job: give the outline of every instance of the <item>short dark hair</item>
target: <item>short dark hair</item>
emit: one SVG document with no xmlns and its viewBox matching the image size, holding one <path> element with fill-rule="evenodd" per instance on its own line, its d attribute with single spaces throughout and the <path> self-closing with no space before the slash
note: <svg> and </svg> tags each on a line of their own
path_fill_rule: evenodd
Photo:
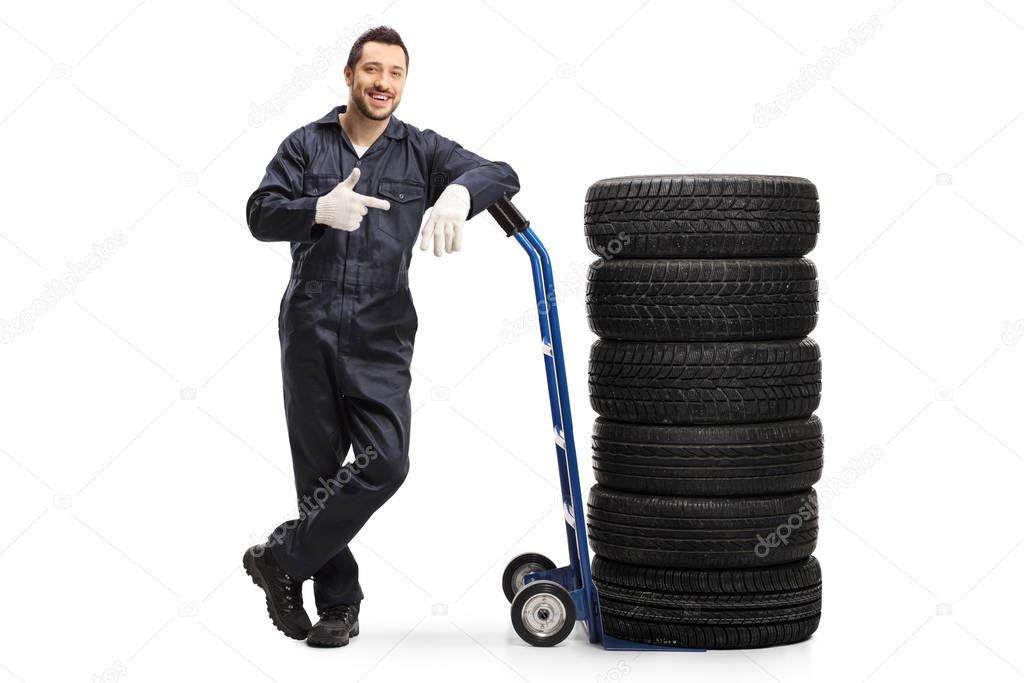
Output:
<svg viewBox="0 0 1024 683">
<path fill-rule="evenodd" d="M 400 46 L 405 54 L 406 60 L 406 68 L 408 68 L 409 60 L 409 54 L 407 49 L 398 32 L 388 26 L 377 26 L 366 31 L 356 39 L 351 48 L 347 63 L 347 66 L 353 71 L 362 54 L 362 49 L 364 44 L 371 41 Z"/>
</svg>

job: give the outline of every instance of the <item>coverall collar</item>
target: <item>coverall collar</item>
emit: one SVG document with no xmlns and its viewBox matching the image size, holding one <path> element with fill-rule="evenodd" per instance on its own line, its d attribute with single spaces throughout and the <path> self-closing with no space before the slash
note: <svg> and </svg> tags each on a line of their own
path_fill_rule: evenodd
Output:
<svg viewBox="0 0 1024 683">
<path fill-rule="evenodd" d="M 401 139 L 407 136 L 407 132 L 405 124 L 398 119 L 393 114 L 389 117 L 389 121 L 383 135 L 393 139 Z M 315 122 L 318 125 L 332 125 L 340 127 L 338 116 L 347 110 L 347 104 L 336 106 L 320 119 Z"/>
</svg>

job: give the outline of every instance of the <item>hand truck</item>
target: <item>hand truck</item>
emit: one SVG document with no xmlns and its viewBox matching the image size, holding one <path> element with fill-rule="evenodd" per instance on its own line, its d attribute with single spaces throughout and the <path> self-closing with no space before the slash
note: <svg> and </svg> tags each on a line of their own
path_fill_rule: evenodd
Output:
<svg viewBox="0 0 1024 683">
<path fill-rule="evenodd" d="M 697 648 L 681 648 L 632 642 L 607 635 L 603 630 L 598 593 L 592 579 L 584 513 L 585 503 L 582 498 L 551 262 L 545 248 L 526 220 L 506 196 L 487 209 L 508 237 L 513 235 L 530 257 L 544 358 L 562 498 L 562 507 L 569 552 L 569 566 L 559 567 L 545 556 L 537 553 L 528 553 L 517 556 L 507 565 L 502 578 L 502 588 L 511 605 L 511 620 L 516 633 L 526 642 L 535 646 L 553 646 L 563 641 L 574 630 L 576 620 L 582 621 L 592 643 L 601 642 L 607 650 L 652 650 L 705 651 Z"/>
</svg>

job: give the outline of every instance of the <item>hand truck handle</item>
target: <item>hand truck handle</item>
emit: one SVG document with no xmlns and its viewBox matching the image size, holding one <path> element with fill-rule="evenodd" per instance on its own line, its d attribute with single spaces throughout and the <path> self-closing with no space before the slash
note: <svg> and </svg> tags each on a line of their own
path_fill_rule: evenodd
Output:
<svg viewBox="0 0 1024 683">
<path fill-rule="evenodd" d="M 507 236 L 511 236 L 517 232 L 525 232 L 529 226 L 529 222 L 518 210 L 511 202 L 507 196 L 503 195 L 500 199 L 488 208 L 488 211 L 498 224 L 505 232 Z"/>
</svg>

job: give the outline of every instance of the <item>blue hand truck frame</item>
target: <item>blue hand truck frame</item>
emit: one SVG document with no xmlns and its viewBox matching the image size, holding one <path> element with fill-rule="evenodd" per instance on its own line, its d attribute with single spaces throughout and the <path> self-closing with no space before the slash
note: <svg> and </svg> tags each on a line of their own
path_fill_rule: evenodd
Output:
<svg viewBox="0 0 1024 683">
<path fill-rule="evenodd" d="M 569 565 L 560 567 L 542 555 L 531 553 L 518 556 L 509 563 L 503 577 L 503 590 L 510 601 L 513 627 L 526 642 L 536 646 L 552 646 L 564 640 L 572 631 L 577 620 L 582 621 L 592 643 L 600 642 L 607 650 L 646 650 L 705 651 L 697 648 L 681 648 L 632 642 L 604 634 L 598 593 L 592 578 L 584 512 L 585 503 L 582 497 L 551 260 L 542 242 L 530 227 L 528 222 L 507 197 L 503 197 L 487 210 L 509 237 L 513 235 L 530 258 L 555 441 L 569 558 Z"/>
</svg>

